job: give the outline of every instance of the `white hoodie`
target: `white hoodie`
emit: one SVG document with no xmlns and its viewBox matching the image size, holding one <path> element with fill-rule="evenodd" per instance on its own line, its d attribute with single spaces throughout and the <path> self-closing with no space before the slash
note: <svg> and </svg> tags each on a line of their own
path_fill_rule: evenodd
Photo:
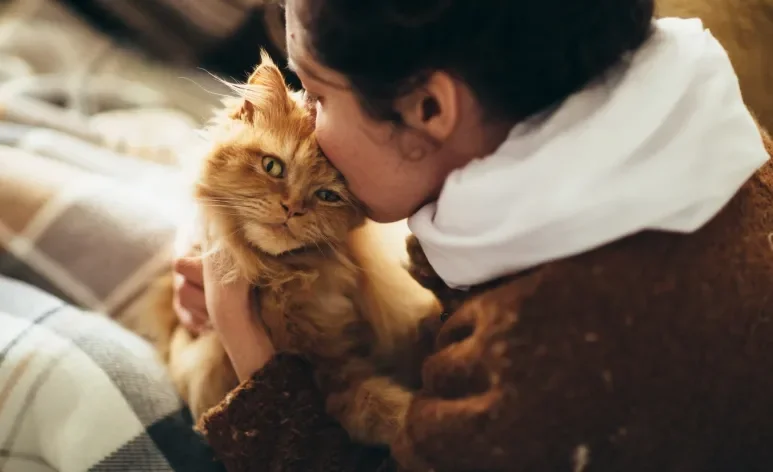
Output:
<svg viewBox="0 0 773 472">
<path fill-rule="evenodd" d="M 581 253 L 646 229 L 685 233 L 695 232 L 717 214 L 743 184 L 768 158 L 757 127 L 741 98 L 737 77 L 723 48 L 698 20 L 658 19 L 652 37 L 612 76 L 568 98 L 553 114 L 538 123 L 518 124 L 494 154 L 474 161 L 450 174 L 437 201 L 420 209 L 408 222 L 432 266 L 450 287 L 463 288 L 551 261 Z"/>
</svg>

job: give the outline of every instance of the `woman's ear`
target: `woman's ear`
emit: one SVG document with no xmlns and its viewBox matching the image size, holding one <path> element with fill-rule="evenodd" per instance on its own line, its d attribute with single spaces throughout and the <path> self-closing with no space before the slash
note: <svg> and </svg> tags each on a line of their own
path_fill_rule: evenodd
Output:
<svg viewBox="0 0 773 472">
<path fill-rule="evenodd" d="M 428 136 L 434 141 L 442 143 L 448 139 L 457 125 L 459 105 L 458 82 L 448 74 L 444 72 L 435 72 L 429 78 L 424 85 L 398 100 L 397 109 L 406 125 L 415 130 L 419 131 Z"/>
</svg>

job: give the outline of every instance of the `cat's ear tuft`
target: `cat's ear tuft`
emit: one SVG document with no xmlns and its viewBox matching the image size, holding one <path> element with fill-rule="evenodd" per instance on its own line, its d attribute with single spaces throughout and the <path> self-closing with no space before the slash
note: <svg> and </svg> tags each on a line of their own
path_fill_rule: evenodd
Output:
<svg viewBox="0 0 773 472">
<path fill-rule="evenodd" d="M 239 117 L 246 121 L 253 122 L 257 112 L 270 113 L 290 113 L 291 105 L 288 88 L 281 72 L 265 50 L 261 50 L 261 62 L 250 76 L 242 90 L 243 102 Z"/>
<path fill-rule="evenodd" d="M 258 65 L 250 76 L 247 82 L 250 85 L 258 87 L 271 87 L 283 91 L 286 95 L 287 89 L 283 76 L 279 68 L 274 62 L 270 56 L 265 50 L 261 50 L 261 63 Z"/>
</svg>

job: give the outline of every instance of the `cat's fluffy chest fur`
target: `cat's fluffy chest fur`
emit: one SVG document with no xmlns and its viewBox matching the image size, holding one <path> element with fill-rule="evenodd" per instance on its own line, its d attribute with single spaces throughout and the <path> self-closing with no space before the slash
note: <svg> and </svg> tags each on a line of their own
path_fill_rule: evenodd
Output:
<svg viewBox="0 0 773 472">
<path fill-rule="evenodd" d="M 272 279 L 282 281 L 274 284 L 271 279 L 258 290 L 257 298 L 260 317 L 277 349 L 301 354 L 319 361 L 344 358 L 348 356 L 367 356 L 374 340 L 372 330 L 363 317 L 361 308 L 362 302 L 359 289 L 363 284 L 363 276 L 347 249 L 334 250 L 330 248 L 283 256 L 278 276 Z"/>
</svg>

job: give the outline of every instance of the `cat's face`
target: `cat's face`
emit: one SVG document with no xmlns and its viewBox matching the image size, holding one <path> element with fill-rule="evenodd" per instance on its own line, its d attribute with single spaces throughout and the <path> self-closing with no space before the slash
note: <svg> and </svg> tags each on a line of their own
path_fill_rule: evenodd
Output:
<svg viewBox="0 0 773 472">
<path fill-rule="evenodd" d="M 314 118 L 300 96 L 287 90 L 280 70 L 265 56 L 263 61 L 241 90 L 243 97 L 230 104 L 213 129 L 215 146 L 205 161 L 197 188 L 198 197 L 208 217 L 215 217 L 228 222 L 226 226 L 239 229 L 250 244 L 269 254 L 276 255 L 303 247 L 312 247 L 327 242 L 342 242 L 350 230 L 362 222 L 364 217 L 360 205 L 348 191 L 339 173 L 327 160 L 318 147 L 314 133 Z"/>
</svg>

